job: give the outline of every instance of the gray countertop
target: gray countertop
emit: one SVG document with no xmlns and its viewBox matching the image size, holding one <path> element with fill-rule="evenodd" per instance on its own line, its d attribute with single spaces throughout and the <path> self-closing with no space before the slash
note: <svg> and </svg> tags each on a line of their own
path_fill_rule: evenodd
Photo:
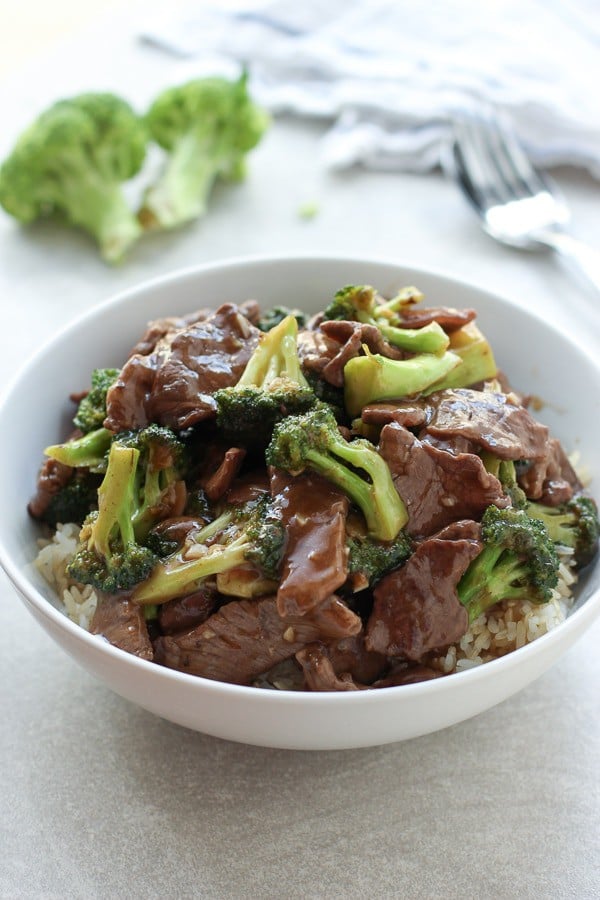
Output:
<svg viewBox="0 0 600 900">
<path fill-rule="evenodd" d="M 474 719 L 444 731 L 404 743 L 355 751 L 309 753 L 261 749 L 225 742 L 179 728 L 127 703 L 87 675 L 40 630 L 2 574 L 0 592 L 6 626 L 0 631 L 0 898 L 178 897 L 237 898 L 382 897 L 435 898 L 592 898 L 600 896 L 600 812 L 599 621 L 551 670 L 520 694 Z M 497 246 L 480 232 L 452 186 L 439 175 L 417 176 L 362 172 L 325 176 L 318 165 L 318 125 L 279 121 L 254 156 L 246 184 L 217 191 L 208 219 L 182 232 L 148 241 L 121 269 L 105 268 L 86 239 L 41 225 L 25 234 L 3 215 L 0 219 L 0 278 L 5 344 L 0 362 L 0 384 L 44 340 L 65 323 L 117 291 L 158 274 L 208 260 L 248 253 L 325 252 L 396 258 L 414 266 L 432 267 L 517 299 L 540 312 L 595 350 L 600 329 L 594 298 L 575 287 L 553 258 L 526 256 Z M 116 88 L 142 104 L 159 84 L 178 78 L 174 64 L 135 44 L 124 17 L 121 28 L 105 25 L 15 78 L 0 98 L 3 126 L 0 151 L 4 154 L 18 131 L 48 101 L 83 88 Z M 599 184 L 566 169 L 556 174 L 571 204 L 579 236 L 600 247 Z M 314 199 L 321 209 L 314 221 L 300 220 L 299 205 Z"/>
</svg>

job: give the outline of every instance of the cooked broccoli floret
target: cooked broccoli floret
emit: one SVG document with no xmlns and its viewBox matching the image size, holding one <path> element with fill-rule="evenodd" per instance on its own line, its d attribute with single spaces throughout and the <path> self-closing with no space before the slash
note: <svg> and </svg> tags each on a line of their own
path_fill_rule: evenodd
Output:
<svg viewBox="0 0 600 900">
<path fill-rule="evenodd" d="M 338 319 L 355 321 L 376 326 L 388 342 L 397 347 L 416 353 L 430 353 L 439 354 L 449 346 L 449 337 L 437 322 L 433 322 L 423 327 L 416 329 L 397 327 L 402 320 L 390 306 L 379 303 L 377 293 L 373 287 L 349 285 L 338 291 L 332 302 L 326 309 L 324 315 L 325 319 Z"/>
<path fill-rule="evenodd" d="M 48 109 L 22 134 L 12 152 L 0 169 L 0 203 L 8 213 L 24 223 L 54 214 L 62 216 L 71 224 L 87 230 L 97 240 L 103 257 L 110 262 L 118 261 L 143 230 L 126 202 L 121 185 L 140 170 L 146 153 L 146 128 L 127 102 L 111 93 L 88 93 L 60 101 Z"/>
<path fill-rule="evenodd" d="M 149 578 L 134 591 L 133 598 L 138 603 L 163 603 L 170 599 L 191 593 L 206 578 L 224 573 L 250 562 L 267 578 L 276 579 L 283 551 L 285 532 L 278 511 L 270 504 L 270 498 L 265 497 L 239 507 L 230 506 L 215 520 L 196 533 L 191 540 L 183 549 L 167 557 L 157 564 Z"/>
<path fill-rule="evenodd" d="M 339 487 L 361 510 L 365 518 L 369 534 L 379 540 L 393 540 L 407 521 L 407 511 L 394 486 L 390 471 L 385 461 L 368 441 L 360 439 L 348 442 L 340 435 L 334 415 L 329 408 L 321 404 L 306 414 L 285 419 L 275 427 L 272 440 L 266 451 L 267 464 L 283 469 L 295 475 L 307 468 L 313 469 Z"/>
<path fill-rule="evenodd" d="M 45 455 L 55 459 L 67 466 L 89 468 L 95 471 L 103 471 L 106 464 L 106 457 L 114 434 L 103 427 L 89 432 L 81 437 L 59 444 L 47 447 L 44 451 Z"/>
<path fill-rule="evenodd" d="M 41 519 L 53 527 L 60 523 L 75 523 L 81 525 L 87 516 L 97 506 L 97 493 L 101 477 L 88 471 L 76 471 L 70 481 L 55 494 L 42 514 Z"/>
<path fill-rule="evenodd" d="M 545 603 L 551 598 L 552 590 L 558 583 L 559 558 L 545 526 L 522 510 L 510 509 L 501 510 L 491 505 L 484 513 L 481 523 L 481 535 L 484 546 L 482 551 L 470 564 L 459 583 L 457 591 L 460 600 L 466 608 L 471 622 L 494 605 L 504 600 L 528 600 L 534 603 Z"/>
<path fill-rule="evenodd" d="M 270 331 L 263 334 L 237 385 L 217 390 L 214 395 L 217 405 L 217 424 L 227 434 L 240 440 L 267 443 L 270 438 L 274 424 L 286 416 L 304 412 L 316 403 L 316 398 L 301 370 L 297 350 L 297 322 L 293 316 L 288 316 Z"/>
<path fill-rule="evenodd" d="M 267 311 L 262 315 L 257 324 L 259 329 L 265 332 L 270 330 L 281 323 L 287 316 L 293 316 L 296 320 L 300 328 L 304 327 L 307 317 L 300 309 L 292 309 L 282 305 L 278 305 Z"/>
<path fill-rule="evenodd" d="M 181 480 L 188 467 L 187 449 L 182 440 L 170 429 L 152 424 L 138 431 L 122 432 L 115 437 L 115 442 L 122 446 L 134 448 L 139 452 L 136 480 L 136 497 L 138 504 L 132 519 L 136 538 L 143 541 L 154 524 L 172 513 L 173 507 L 178 504 L 178 491 L 184 491 L 182 499 L 185 503 L 185 486 Z"/>
<path fill-rule="evenodd" d="M 77 412 L 73 420 L 75 426 L 85 433 L 96 430 L 102 426 L 106 416 L 106 398 L 108 390 L 119 375 L 119 370 L 111 368 L 93 370 L 91 377 L 91 387 L 87 395 L 80 401 Z"/>
<path fill-rule="evenodd" d="M 536 502 L 528 502 L 526 508 L 527 514 L 543 523 L 549 533 L 551 540 L 557 544 L 574 550 L 574 560 L 578 569 L 591 562 L 597 552 L 600 530 L 597 507 L 593 499 L 580 493 L 568 501 L 556 507 L 550 507 Z"/>
<path fill-rule="evenodd" d="M 134 519 L 139 507 L 137 492 L 137 472 L 140 453 L 137 449 L 123 446 L 115 442 L 111 446 L 106 474 L 98 491 L 98 510 L 89 514 L 84 523 L 79 538 L 79 546 L 67 569 L 74 579 L 110 593 L 131 588 L 148 577 L 156 560 L 154 553 L 138 542 L 134 528 Z"/>
<path fill-rule="evenodd" d="M 234 82 L 221 78 L 200 79 L 168 89 L 156 98 L 146 116 L 146 121 L 153 139 L 170 154 L 159 180 L 147 191 L 140 217 L 146 227 L 172 228 L 199 217 L 205 213 L 210 192 L 217 179 L 241 180 L 245 173 L 245 156 L 260 140 L 269 122 L 267 114 L 253 103 L 247 92 L 247 78 L 245 74 Z"/>
<path fill-rule="evenodd" d="M 413 551 L 413 544 L 407 533 L 401 530 L 393 541 L 380 541 L 368 536 L 356 533 L 348 535 L 347 542 L 349 551 L 348 564 L 348 572 L 357 579 L 357 589 L 372 587 L 386 574 L 399 567 L 406 561 Z"/>
</svg>

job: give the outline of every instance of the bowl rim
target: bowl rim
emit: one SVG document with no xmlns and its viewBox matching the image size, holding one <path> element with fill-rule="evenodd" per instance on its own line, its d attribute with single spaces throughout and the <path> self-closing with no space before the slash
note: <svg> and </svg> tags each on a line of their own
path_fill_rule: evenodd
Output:
<svg viewBox="0 0 600 900">
<path fill-rule="evenodd" d="M 112 645 L 100 636 L 91 634 L 45 598 L 29 579 L 26 570 L 14 564 L 0 532 L 0 564 L 27 607 L 33 607 L 54 625 L 79 641 L 119 662 L 128 664 L 159 679 L 207 690 L 221 696 L 237 696 L 273 704 L 284 703 L 319 705 L 343 703 L 356 706 L 368 702 L 370 706 L 393 696 L 426 696 L 452 690 L 462 684 L 471 685 L 512 668 L 522 660 L 543 652 L 575 630 L 583 630 L 600 612 L 600 588 L 596 587 L 585 602 L 571 611 L 566 620 L 534 641 L 491 661 L 427 681 L 372 690 L 337 692 L 306 692 L 290 690 L 270 690 L 218 681 L 178 671 L 138 657 Z M 320 253 L 278 254 L 233 256 L 180 268 L 145 280 L 115 293 L 74 317 L 51 335 L 21 365 L 0 395 L 0 420 L 4 408 L 21 382 L 55 344 L 66 339 L 82 325 L 101 317 L 114 307 L 125 305 L 144 293 L 223 269 L 231 270 L 257 266 L 295 264 L 363 265 L 393 268 L 472 290 L 496 303 L 515 309 L 520 315 L 540 323 L 556 337 L 576 347 L 600 375 L 600 365 L 587 348 L 578 347 L 572 338 L 535 311 L 524 309 L 516 300 L 434 267 L 416 266 L 401 259 L 373 256 L 358 258 L 352 255 Z"/>
</svg>

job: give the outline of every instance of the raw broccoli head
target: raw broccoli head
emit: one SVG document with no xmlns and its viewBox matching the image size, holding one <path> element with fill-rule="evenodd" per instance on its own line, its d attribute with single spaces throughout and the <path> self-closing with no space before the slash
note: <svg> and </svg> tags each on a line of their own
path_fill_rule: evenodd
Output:
<svg viewBox="0 0 600 900">
<path fill-rule="evenodd" d="M 394 486 L 388 465 L 368 441 L 360 439 L 348 442 L 340 434 L 333 412 L 325 404 L 320 404 L 304 415 L 289 417 L 276 425 L 271 442 L 266 451 L 266 464 L 289 471 L 293 476 L 309 468 L 324 476 L 344 492 L 362 510 L 370 536 L 382 540 L 393 540 L 409 518 L 406 509 Z"/>
<path fill-rule="evenodd" d="M 561 546 L 573 549 L 575 564 L 579 568 L 589 564 L 597 553 L 600 530 L 597 507 L 593 499 L 582 494 L 578 494 L 564 504 L 554 507 L 532 502 L 527 503 L 526 513 L 544 524 L 553 542 Z"/>
<path fill-rule="evenodd" d="M 247 442 L 265 444 L 269 442 L 274 425 L 283 418 L 306 411 L 316 403 L 316 398 L 301 370 L 297 352 L 297 322 L 293 316 L 288 316 L 262 336 L 236 386 L 219 389 L 214 395 L 217 405 L 217 425 L 231 438 Z"/>
<path fill-rule="evenodd" d="M 85 433 L 96 430 L 102 426 L 106 416 L 106 398 L 108 390 L 119 375 L 119 370 L 111 368 L 95 369 L 91 376 L 91 387 L 87 395 L 80 401 L 77 412 L 73 421 L 75 426 Z"/>
<path fill-rule="evenodd" d="M 513 599 L 542 603 L 547 602 L 558 582 L 559 559 L 556 550 L 545 526 L 522 510 L 508 508 L 501 510 L 491 505 L 484 513 L 481 523 L 481 535 L 484 546 L 482 551 L 469 566 L 459 583 L 457 591 L 459 598 L 468 611 L 470 623 L 498 602 Z"/>
<path fill-rule="evenodd" d="M 130 589 L 148 577 L 156 561 L 155 553 L 137 541 L 134 526 L 134 518 L 139 507 L 136 476 L 139 459 L 139 450 L 113 443 L 110 450 L 106 474 L 98 491 L 98 510 L 91 513 L 85 521 L 79 536 L 79 546 L 67 569 L 69 573 L 75 580 L 109 593 Z"/>
<path fill-rule="evenodd" d="M 155 99 L 146 116 L 147 125 L 154 140 L 169 153 L 164 170 L 158 181 L 147 192 L 141 217 L 147 227 L 175 227 L 200 216 L 205 212 L 210 191 L 217 179 L 241 180 L 245 173 L 245 156 L 260 140 L 268 124 L 268 115 L 252 102 L 247 90 L 247 77 L 244 73 L 235 83 L 220 77 L 200 79 L 168 89 Z"/>
<path fill-rule="evenodd" d="M 57 213 L 69 223 L 87 230 L 99 243 L 102 255 L 109 262 L 118 261 L 141 233 L 141 227 L 128 207 L 120 184 L 134 176 L 141 168 L 146 153 L 146 132 L 144 124 L 124 100 L 109 93 L 88 93 L 58 102 L 44 112 L 20 137 L 13 151 L 0 168 L 0 203 L 8 213 L 25 223 Z"/>
</svg>

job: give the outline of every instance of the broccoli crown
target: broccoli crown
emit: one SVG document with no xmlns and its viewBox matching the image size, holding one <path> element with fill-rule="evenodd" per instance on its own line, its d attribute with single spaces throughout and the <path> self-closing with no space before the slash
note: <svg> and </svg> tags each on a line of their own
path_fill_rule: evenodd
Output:
<svg viewBox="0 0 600 900">
<path fill-rule="evenodd" d="M 136 490 L 136 477 L 139 458 L 139 450 L 113 443 L 110 450 L 106 474 L 98 491 L 98 510 L 89 514 L 84 523 L 79 538 L 79 546 L 66 570 L 78 582 L 90 584 L 107 593 L 130 589 L 149 575 L 156 561 L 155 553 L 137 542 L 134 526 L 134 517 L 137 509 Z"/>
<path fill-rule="evenodd" d="M 89 468 L 95 471 L 103 471 L 106 466 L 106 458 L 114 434 L 102 427 L 88 432 L 82 436 L 61 444 L 49 446 L 44 451 L 45 455 L 55 459 L 64 464 L 76 468 L 80 467 Z"/>
<path fill-rule="evenodd" d="M 568 501 L 556 508 L 533 502 L 527 502 L 526 513 L 544 524 L 552 541 L 561 546 L 573 549 L 576 566 L 580 568 L 590 563 L 597 552 L 600 532 L 600 525 L 597 506 L 592 498 L 582 494 L 577 494 Z"/>
<path fill-rule="evenodd" d="M 417 329 L 398 327 L 402 320 L 389 304 L 384 304 L 373 287 L 363 285 L 359 286 L 349 285 L 338 291 L 324 313 L 324 319 L 335 319 L 352 320 L 376 326 L 389 343 L 404 350 L 417 353 L 441 353 L 448 347 L 450 338 L 436 321 Z"/>
<path fill-rule="evenodd" d="M 525 511 L 511 508 L 502 510 L 490 505 L 481 519 L 483 550 L 471 563 L 459 583 L 457 591 L 459 598 L 468 611 L 470 623 L 493 605 L 504 600 L 528 600 L 534 603 L 542 603 L 549 600 L 558 582 L 559 559 L 552 541 L 543 523 L 531 518 Z"/>
<path fill-rule="evenodd" d="M 370 535 L 381 540 L 393 540 L 408 519 L 407 511 L 394 486 L 387 464 L 368 440 L 359 439 L 349 442 L 341 436 L 333 412 L 322 403 L 301 416 L 288 417 L 276 425 L 271 442 L 266 451 L 266 464 L 284 469 L 292 474 L 298 474 L 308 467 L 322 475 L 342 490 L 362 510 Z"/>
<path fill-rule="evenodd" d="M 98 241 L 103 254 L 108 261 L 117 261 L 141 231 L 122 194 L 120 184 L 138 172 L 144 160 L 146 149 L 146 128 L 126 102 L 111 93 L 88 93 L 57 102 L 41 114 L 38 118 L 19 138 L 12 152 L 0 169 L 0 203 L 8 213 L 25 223 L 56 213 L 62 214 L 70 223 L 88 230 Z"/>
<path fill-rule="evenodd" d="M 81 525 L 87 516 L 97 505 L 97 494 L 99 483 L 99 477 L 88 471 L 75 471 L 71 480 L 52 497 L 41 518 L 48 524 L 55 528 L 58 523 L 75 523 Z"/>
<path fill-rule="evenodd" d="M 139 603 L 159 603 L 191 593 L 206 578 L 223 573 L 250 562 L 268 578 L 276 578 L 282 557 L 285 534 L 279 511 L 272 505 L 268 496 L 249 502 L 239 507 L 229 506 L 212 522 L 193 535 L 193 539 L 180 550 L 164 558 L 155 568 L 145 583 L 138 585 L 132 598 Z"/>
<path fill-rule="evenodd" d="M 88 393 L 80 402 L 73 421 L 75 426 L 85 433 L 92 431 L 102 427 L 106 414 L 106 398 L 108 390 L 117 378 L 120 370 L 111 368 L 95 369 L 91 376 L 91 387 Z"/>
<path fill-rule="evenodd" d="M 385 542 L 373 539 L 367 535 L 355 534 L 349 534 L 347 540 L 349 552 L 348 563 L 348 570 L 350 574 L 363 576 L 369 587 L 373 587 L 384 575 L 399 567 L 406 561 L 413 551 L 413 545 L 408 535 L 404 531 L 400 531 L 394 540 Z"/>
<path fill-rule="evenodd" d="M 264 332 L 270 331 L 271 329 L 280 324 L 283 320 L 289 316 L 293 316 L 295 318 L 299 328 L 303 328 L 306 323 L 306 317 L 305 313 L 298 309 L 292 309 L 282 305 L 278 305 L 265 312 L 261 317 L 257 324 L 259 329 Z"/>
<path fill-rule="evenodd" d="M 315 404 L 316 398 L 301 370 L 297 349 L 297 320 L 292 316 L 288 316 L 269 331 L 263 334 L 240 379 L 236 385 L 218 390 L 214 395 L 217 405 L 217 423 L 227 434 L 251 441 L 268 442 L 275 423 L 287 416 L 304 412 Z"/>
<path fill-rule="evenodd" d="M 241 180 L 245 173 L 245 156 L 259 141 L 267 127 L 269 119 L 265 112 L 253 103 L 247 91 L 247 77 L 244 73 L 235 83 L 221 78 L 198 79 L 169 89 L 156 98 L 146 116 L 148 127 L 153 137 L 170 155 L 158 180 L 147 191 L 140 216 L 146 227 L 175 227 L 200 216 L 205 212 L 210 192 L 217 179 Z"/>
</svg>

